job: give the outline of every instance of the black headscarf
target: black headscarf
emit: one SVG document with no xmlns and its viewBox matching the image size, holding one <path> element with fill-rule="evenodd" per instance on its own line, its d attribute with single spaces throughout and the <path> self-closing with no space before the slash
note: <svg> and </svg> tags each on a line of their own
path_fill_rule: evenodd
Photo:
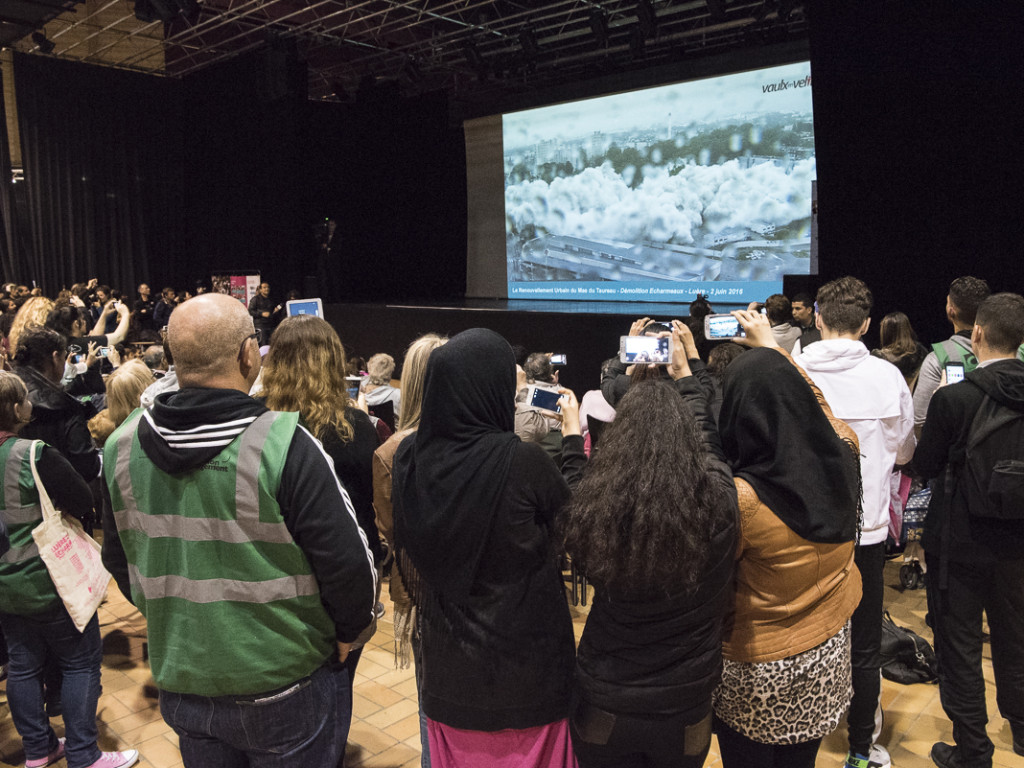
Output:
<svg viewBox="0 0 1024 768">
<path fill-rule="evenodd" d="M 747 481 L 766 505 L 793 531 L 810 542 L 839 543 L 855 540 L 860 504 L 859 459 L 851 445 L 837 435 L 809 385 L 791 362 L 774 350 L 755 349 L 742 354 L 731 363 L 725 373 L 724 396 L 719 425 L 723 446 L 735 475 Z"/>
<path fill-rule="evenodd" d="M 504 490 L 518 438 L 513 432 L 516 385 L 515 360 L 510 346 L 500 335 L 485 329 L 472 329 L 459 334 L 430 354 L 425 375 L 421 422 L 415 437 L 403 441 L 393 462 L 393 497 L 396 546 L 401 556 L 407 556 L 424 582 L 435 592 L 456 603 L 470 593 Z"/>
</svg>

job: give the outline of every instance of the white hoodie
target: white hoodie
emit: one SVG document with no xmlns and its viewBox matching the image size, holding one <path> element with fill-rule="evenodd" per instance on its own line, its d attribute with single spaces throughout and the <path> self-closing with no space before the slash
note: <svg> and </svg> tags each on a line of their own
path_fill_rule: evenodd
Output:
<svg viewBox="0 0 1024 768">
<path fill-rule="evenodd" d="M 908 462 L 912 457 L 916 443 L 913 432 L 914 420 L 913 399 L 904 378 L 896 366 L 880 358 L 872 357 L 863 342 L 846 339 L 824 339 L 808 347 L 794 359 L 822 391 L 835 416 L 845 422 L 856 432 L 860 444 L 864 518 L 860 544 L 869 545 L 883 542 L 887 536 L 890 478 L 894 465 Z"/>
</svg>

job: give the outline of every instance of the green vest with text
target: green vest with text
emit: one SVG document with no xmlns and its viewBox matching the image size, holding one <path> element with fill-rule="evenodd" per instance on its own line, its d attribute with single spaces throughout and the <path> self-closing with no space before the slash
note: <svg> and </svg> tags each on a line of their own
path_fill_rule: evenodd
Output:
<svg viewBox="0 0 1024 768">
<path fill-rule="evenodd" d="M 158 687 L 171 691 L 206 696 L 258 694 L 282 688 L 312 673 L 334 654 L 335 628 L 323 605 L 311 565 L 288 531 L 276 498 L 287 453 L 297 425 L 298 413 L 265 412 L 209 462 L 179 476 L 163 472 L 145 455 L 139 443 L 138 429 L 143 411 L 138 410 L 106 442 L 103 464 L 119 534 L 128 560 L 133 602 L 147 618 L 151 668 Z"/>
<path fill-rule="evenodd" d="M 30 449 L 34 441 L 12 438 L 0 445 L 0 466 L 4 467 L 0 513 L 7 524 L 11 547 L 0 559 L 0 612 L 21 615 L 37 614 L 59 603 L 60 599 L 32 536 L 32 530 L 42 523 L 42 512 L 38 493 L 31 470 Z M 38 462 L 44 444 L 36 442 L 36 458 Z"/>
</svg>

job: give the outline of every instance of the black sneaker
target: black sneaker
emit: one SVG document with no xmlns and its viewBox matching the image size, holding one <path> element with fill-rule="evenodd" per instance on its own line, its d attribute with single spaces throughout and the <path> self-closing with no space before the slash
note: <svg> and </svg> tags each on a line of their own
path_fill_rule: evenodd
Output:
<svg viewBox="0 0 1024 768">
<path fill-rule="evenodd" d="M 992 762 L 990 758 L 985 764 L 972 764 L 963 760 L 957 747 L 942 742 L 938 742 L 933 745 L 930 755 L 933 762 L 940 768 L 991 768 Z"/>
</svg>

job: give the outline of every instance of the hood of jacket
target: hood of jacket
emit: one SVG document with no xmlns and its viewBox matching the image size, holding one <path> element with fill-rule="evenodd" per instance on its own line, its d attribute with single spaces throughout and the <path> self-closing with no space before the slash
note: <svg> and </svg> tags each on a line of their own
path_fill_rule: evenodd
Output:
<svg viewBox="0 0 1024 768">
<path fill-rule="evenodd" d="M 863 342 L 846 339 L 830 339 L 810 345 L 805 349 L 801 350 L 798 361 L 805 369 L 826 372 L 839 372 L 848 370 L 858 365 L 871 354 Z"/>
<path fill-rule="evenodd" d="M 258 416 L 267 411 L 266 407 L 246 394 L 236 390 L 189 387 L 177 391 L 160 394 L 149 409 L 144 410 L 139 428 L 140 446 L 150 460 L 161 470 L 173 475 L 180 474 L 194 470 L 213 459 L 248 427 Z"/>
<path fill-rule="evenodd" d="M 1008 359 L 997 361 L 968 373 L 966 378 L 999 403 L 1014 410 L 1024 411 L 1024 362 L 1016 359 Z"/>
</svg>

